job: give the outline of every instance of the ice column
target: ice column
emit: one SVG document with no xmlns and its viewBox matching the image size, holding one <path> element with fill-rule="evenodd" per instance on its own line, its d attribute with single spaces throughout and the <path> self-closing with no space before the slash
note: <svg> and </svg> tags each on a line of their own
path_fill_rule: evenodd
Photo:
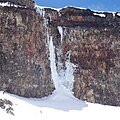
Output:
<svg viewBox="0 0 120 120">
<path fill-rule="evenodd" d="M 57 74 L 56 66 L 55 53 L 55 51 L 53 43 L 52 36 L 50 36 L 49 45 L 50 58 L 50 62 L 51 72 L 52 78 L 55 85 L 56 90 L 57 90 L 59 86 L 58 82 L 59 82 L 58 72 Z"/>
</svg>

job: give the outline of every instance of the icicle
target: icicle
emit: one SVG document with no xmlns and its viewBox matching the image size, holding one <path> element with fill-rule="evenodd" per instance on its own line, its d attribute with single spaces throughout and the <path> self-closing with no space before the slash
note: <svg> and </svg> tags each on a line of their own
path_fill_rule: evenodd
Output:
<svg viewBox="0 0 120 120">
<path fill-rule="evenodd" d="M 63 36 L 63 28 L 60 26 L 57 27 L 59 32 L 61 36 L 61 42 L 62 44 Z"/>
<path fill-rule="evenodd" d="M 44 17 L 45 16 L 45 12 L 44 8 L 36 7 L 36 12 L 40 14 L 40 15 Z"/>
</svg>

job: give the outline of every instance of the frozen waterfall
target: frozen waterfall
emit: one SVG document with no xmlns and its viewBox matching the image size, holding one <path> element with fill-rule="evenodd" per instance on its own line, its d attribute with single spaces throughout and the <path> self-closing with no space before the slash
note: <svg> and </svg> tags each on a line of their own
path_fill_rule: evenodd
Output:
<svg viewBox="0 0 120 120">
<path fill-rule="evenodd" d="M 59 83 L 59 79 L 58 74 L 56 68 L 55 54 L 55 50 L 53 44 L 52 37 L 51 35 L 49 42 L 49 46 L 50 58 L 50 62 L 51 72 L 52 78 L 54 82 L 56 90 L 57 90 L 59 86 L 58 81 Z"/>
<path fill-rule="evenodd" d="M 51 73 L 53 82 L 54 82 L 56 90 L 67 89 L 67 90 L 72 91 L 73 83 L 74 75 L 73 77 L 74 67 L 75 67 L 70 61 L 70 56 L 71 52 L 69 51 L 68 50 L 66 57 L 67 55 L 65 65 L 65 69 L 61 68 L 63 69 L 60 69 L 60 71 L 57 71 L 57 66 L 56 62 L 58 62 L 59 65 L 61 61 L 57 60 L 59 61 L 56 61 L 55 50 L 55 46 L 53 44 L 53 37 L 51 36 L 49 37 L 48 38 L 49 44 L 50 60 Z M 63 33 L 62 31 L 61 33 Z M 62 37 L 61 38 L 62 40 Z"/>
</svg>

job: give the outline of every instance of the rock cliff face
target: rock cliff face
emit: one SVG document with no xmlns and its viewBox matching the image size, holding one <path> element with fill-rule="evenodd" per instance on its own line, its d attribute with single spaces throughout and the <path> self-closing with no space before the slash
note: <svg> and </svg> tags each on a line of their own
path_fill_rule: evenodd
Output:
<svg viewBox="0 0 120 120">
<path fill-rule="evenodd" d="M 86 100 L 86 101 L 104 104 L 111 105 L 120 105 L 120 87 L 119 89 L 120 83 L 120 34 L 119 36 L 120 30 L 120 18 L 119 13 L 109 13 L 105 12 L 103 13 L 99 12 L 95 12 L 88 9 L 80 9 L 71 7 L 67 7 L 60 10 L 58 16 L 56 11 L 56 14 L 50 14 L 48 18 L 49 22 L 49 27 L 50 27 L 52 31 L 53 39 L 55 41 L 56 51 L 56 59 L 58 71 L 58 73 L 63 69 L 65 70 L 67 67 L 65 63 L 68 59 L 68 56 L 70 56 L 70 62 L 75 65 L 74 70 L 74 79 L 73 90 L 74 96 L 82 100 Z M 60 39 L 60 35 L 61 33 L 59 29 L 60 26 L 62 30 L 62 36 L 61 34 L 62 39 Z M 49 11 L 50 13 L 55 12 L 54 10 L 51 12 Z M 59 50 L 63 51 L 61 52 L 61 54 Z M 50 17 L 51 19 L 50 21 L 49 19 Z"/>
<path fill-rule="evenodd" d="M 35 2 L 31 0 L 0 0 L 0 3 L 7 3 L 7 2 L 11 5 L 9 6 L 14 5 L 12 6 L 16 5 L 19 6 L 17 5 L 24 7 L 26 7 L 30 9 L 34 9 L 35 5 Z"/>
<path fill-rule="evenodd" d="M 120 105 L 120 34 L 120 18 L 119 13 L 107 13 L 95 12 L 88 9 L 81 9 L 70 7 L 64 8 L 59 11 L 49 8 L 38 8 L 37 12 L 27 9 L 18 8 L 10 7 L 0 7 L 0 60 L 0 89 L 6 89 L 8 92 L 13 93 L 27 97 L 42 97 L 51 94 L 54 89 L 55 89 L 53 83 L 51 76 L 50 64 L 49 57 L 49 47 L 48 41 L 50 36 L 52 36 L 54 47 L 55 45 L 56 63 L 58 75 L 63 69 L 65 71 L 67 67 L 66 62 L 69 58 L 71 64 L 74 64 L 74 77 L 73 90 L 74 96 L 82 100 L 104 104 L 113 105 Z"/>
<path fill-rule="evenodd" d="M 51 75 L 49 58 L 49 52 L 47 44 L 47 38 L 46 34 L 42 34 L 46 32 L 46 28 L 45 28 L 43 19 L 39 14 L 32 10 L 20 8 L 8 7 L 0 7 L 0 88 L 2 89 L 6 89 L 8 92 L 27 97 L 42 97 L 51 94 L 54 89 L 54 87 L 53 83 L 51 79 Z"/>
</svg>

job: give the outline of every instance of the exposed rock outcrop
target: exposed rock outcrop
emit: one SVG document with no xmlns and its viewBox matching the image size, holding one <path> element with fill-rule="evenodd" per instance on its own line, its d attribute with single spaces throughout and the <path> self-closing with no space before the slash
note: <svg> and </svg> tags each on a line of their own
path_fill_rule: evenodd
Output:
<svg viewBox="0 0 120 120">
<path fill-rule="evenodd" d="M 4 89 L 8 92 L 27 97 L 42 97 L 51 94 L 54 89 L 54 87 L 53 83 L 51 79 L 51 75 L 49 57 L 49 52 L 47 44 L 47 35 L 42 33 L 46 33 L 46 29 L 44 25 L 44 21 L 42 17 L 37 13 L 32 10 L 28 9 L 19 8 L 11 7 L 0 7 L 0 60 L 0 89 Z"/>
<path fill-rule="evenodd" d="M 0 3 L 4 3 L 8 2 L 11 6 L 11 4 L 16 5 L 23 6 L 21 7 L 26 7 L 32 9 L 35 7 L 35 2 L 32 0 L 0 0 Z"/>
<path fill-rule="evenodd" d="M 53 82 L 51 76 L 49 56 L 48 43 L 47 41 L 50 36 L 52 36 L 54 47 L 55 45 L 56 58 L 56 62 L 58 73 L 62 69 L 66 69 L 65 61 L 68 59 L 68 52 L 69 54 L 70 62 L 75 65 L 74 78 L 74 83 L 73 88 L 74 96 L 82 100 L 104 104 L 111 105 L 116 105 L 120 106 L 120 34 L 120 17 L 118 13 L 96 12 L 92 11 L 88 9 L 82 9 L 71 7 L 64 8 L 59 11 L 49 8 L 41 8 L 38 13 L 29 9 L 16 8 L 12 7 L 0 7 L 0 47 L 0 88 L 5 89 L 10 93 L 14 93 L 18 95 L 29 97 L 42 97 L 51 94 L 54 89 Z M 62 31 L 62 35 L 60 32 L 58 27 L 61 27 Z"/>
<path fill-rule="evenodd" d="M 119 96 L 120 98 L 120 93 L 119 89 L 120 83 L 120 62 L 119 58 L 120 50 L 119 51 L 120 39 L 119 32 L 110 30 L 112 29 L 106 28 L 84 28 L 78 27 L 78 28 L 71 29 L 73 28 L 67 28 L 67 32 L 70 35 L 66 34 L 65 35 L 65 39 L 66 43 L 64 45 L 64 53 L 65 55 L 67 51 L 71 51 L 71 62 L 75 64 L 77 66 L 74 75 L 74 80 L 75 80 L 74 85 L 73 92 L 74 90 L 74 95 L 80 99 L 85 100 L 92 102 L 97 102 L 103 104 L 120 105 Z"/>
<path fill-rule="evenodd" d="M 120 34 L 120 17 L 118 13 L 96 12 L 92 11 L 88 9 L 80 9 L 71 7 L 67 7 L 60 10 L 58 15 L 53 15 L 55 14 L 50 15 L 48 14 L 51 18 L 49 25 L 52 30 L 52 34 L 54 38 L 56 49 L 56 56 L 57 60 L 63 64 L 62 68 L 58 63 L 58 72 L 62 69 L 66 69 L 65 62 L 68 58 L 68 51 L 70 54 L 70 61 L 76 66 L 74 74 L 74 83 L 73 90 L 75 97 L 80 98 L 78 99 L 85 100 L 91 102 L 93 102 L 110 105 L 119 105 L 120 107 L 120 88 L 119 90 L 120 82 Z M 61 42 L 60 40 L 60 34 L 57 28 L 59 26 L 61 26 L 63 31 L 62 40 Z M 59 53 L 59 49 L 62 49 L 62 53 L 60 55 Z M 52 13 L 51 10 L 48 12 Z"/>
<path fill-rule="evenodd" d="M 120 105 L 120 88 L 119 90 L 120 82 L 120 29 L 120 17 L 116 15 L 118 14 L 117 13 L 113 15 L 112 13 L 96 13 L 89 10 L 82 10 L 74 8 L 68 8 L 70 7 L 63 9 L 60 11 L 62 15 L 61 14 L 61 18 L 64 20 L 63 25 L 60 21 L 59 25 L 65 27 L 63 41 L 63 55 L 64 61 L 66 60 L 65 56 L 69 50 L 71 52 L 70 61 L 76 65 L 76 69 L 74 73 L 74 82 L 73 91 L 75 96 L 80 99 L 103 104 L 114 105 Z"/>
<path fill-rule="evenodd" d="M 14 110 L 12 106 L 13 106 L 13 104 L 10 100 L 4 99 L 5 100 L 1 99 L 0 100 L 0 108 L 5 110 L 8 114 L 14 115 Z"/>
</svg>

